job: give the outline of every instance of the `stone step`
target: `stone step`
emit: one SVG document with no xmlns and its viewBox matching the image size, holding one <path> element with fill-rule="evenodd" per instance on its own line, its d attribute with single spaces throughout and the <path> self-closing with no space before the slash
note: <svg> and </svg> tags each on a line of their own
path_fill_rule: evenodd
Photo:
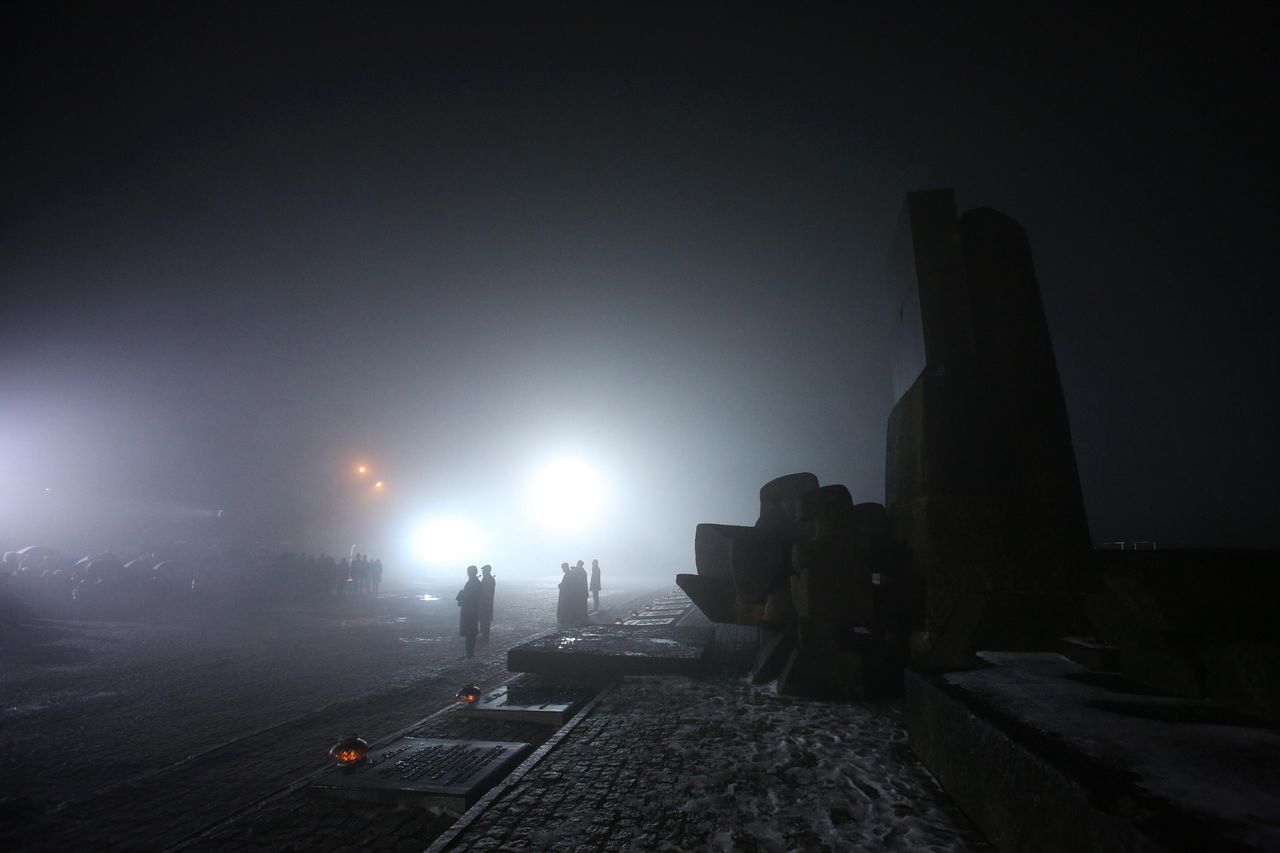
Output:
<svg viewBox="0 0 1280 853">
<path fill-rule="evenodd" d="M 508 668 L 513 672 L 529 672 L 568 678 L 610 678 L 628 675 L 677 675 L 701 677 L 716 634 L 713 628 L 687 627 L 613 625 L 596 625 L 557 630 L 508 650 Z"/>
<path fill-rule="evenodd" d="M 904 694 L 909 745 L 999 850 L 1074 853 L 1078 851 L 1280 851 L 1280 731 L 1260 721 L 1208 702 L 1160 695 L 1115 674 L 1092 672 L 1053 653 L 983 653 L 986 668 L 932 675 L 908 669 Z"/>
</svg>

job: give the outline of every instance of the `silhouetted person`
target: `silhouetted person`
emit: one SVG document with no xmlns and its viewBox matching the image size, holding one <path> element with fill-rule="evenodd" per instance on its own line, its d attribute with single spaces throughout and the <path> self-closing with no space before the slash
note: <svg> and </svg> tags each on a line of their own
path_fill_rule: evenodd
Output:
<svg viewBox="0 0 1280 853">
<path fill-rule="evenodd" d="M 362 595 L 366 592 L 367 572 L 367 564 L 363 554 L 357 554 L 353 560 L 350 568 L 354 591 L 356 595 Z"/>
<path fill-rule="evenodd" d="M 487 564 L 481 567 L 479 607 L 478 613 L 480 641 L 488 644 L 490 637 L 490 628 L 493 617 L 494 596 L 496 589 L 496 581 L 493 575 L 491 566 Z"/>
<path fill-rule="evenodd" d="M 558 587 L 559 591 L 557 605 L 556 620 L 558 624 L 565 625 L 569 624 L 573 621 L 572 596 L 574 585 L 574 580 L 569 563 L 565 562 L 560 565 L 563 575 Z"/>
<path fill-rule="evenodd" d="M 592 595 L 594 606 L 594 610 L 598 611 L 599 607 L 599 595 L 601 588 L 601 571 L 597 559 L 593 559 L 590 575 L 590 582 L 589 589 Z"/>
<path fill-rule="evenodd" d="M 338 564 L 338 570 L 335 575 L 335 594 L 340 595 L 346 594 L 349 580 L 350 580 L 350 566 L 347 558 L 343 558 Z"/>
<path fill-rule="evenodd" d="M 383 573 L 383 567 L 381 559 L 380 558 L 373 560 L 372 567 L 372 590 L 375 597 L 377 596 Z"/>
<path fill-rule="evenodd" d="M 467 582 L 457 595 L 456 599 L 460 608 L 460 635 L 466 639 L 466 659 L 474 657 L 478 628 L 478 620 L 481 586 L 477 578 L 477 567 L 472 565 L 467 567 Z"/>
<path fill-rule="evenodd" d="M 589 622 L 588 601 L 590 596 L 589 589 L 589 582 L 583 561 L 579 560 L 572 570 L 575 588 L 573 595 L 573 615 L 576 623 L 581 624 Z"/>
</svg>

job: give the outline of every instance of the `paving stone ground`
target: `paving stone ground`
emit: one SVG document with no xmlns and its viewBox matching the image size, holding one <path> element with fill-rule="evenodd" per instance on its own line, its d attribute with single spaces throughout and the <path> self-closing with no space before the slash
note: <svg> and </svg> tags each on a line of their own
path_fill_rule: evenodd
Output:
<svg viewBox="0 0 1280 853">
<path fill-rule="evenodd" d="M 388 598 L 375 602 L 339 602 L 325 612 L 269 613 L 196 623 L 108 623 L 39 621 L 0 637 L 0 774 L 0 848 L 22 850 L 160 850 L 181 844 L 256 807 L 323 765 L 324 753 L 337 736 L 352 730 L 374 739 L 395 733 L 450 705 L 462 683 L 497 684 L 509 676 L 504 663 L 508 646 L 554 626 L 555 586 L 519 588 L 509 584 L 500 589 L 492 642 L 472 661 L 463 661 L 454 602 Z M 348 822 L 341 810 L 317 810 L 314 833 L 306 822 L 292 818 L 277 840 L 313 849 L 337 848 L 324 829 L 335 815 Z M 397 831 L 397 822 L 419 823 L 420 815 L 392 817 L 378 811 L 376 822 L 393 838 L 420 850 L 439 832 Z M 620 591 L 602 601 L 632 601 Z"/>
<path fill-rule="evenodd" d="M 990 850 L 989 846 L 908 749 L 898 702 L 842 704 L 779 697 L 773 690 L 749 685 L 739 675 L 755 644 L 753 631 L 722 625 L 712 676 L 700 681 L 675 677 L 629 677 L 605 696 L 539 764 L 493 798 L 449 844 L 441 843 L 432 850 L 573 851 L 968 851 Z"/>
<path fill-rule="evenodd" d="M 506 679 L 506 648 L 549 624 L 555 588 L 529 591 L 507 609 L 508 621 L 475 661 L 461 661 L 455 614 L 404 617 L 399 610 L 337 615 L 318 633 L 314 624 L 268 626 L 270 657 L 252 636 L 239 651 L 222 636 L 200 632 L 177 643 L 168 629 L 136 627 L 126 639 L 108 625 L 94 638 L 62 625 L 75 642 L 41 640 L 30 647 L 85 649 L 99 665 L 74 664 L 50 683 L 48 665 L 22 665 L 13 649 L 0 649 L 0 668 L 17 677 L 0 688 L 5 733 L 0 772 L 22 784 L 0 799 L 0 847 L 18 850 L 424 850 L 436 842 L 453 850 L 639 851 L 984 850 L 987 845 L 906 748 L 897 704 L 844 705 L 789 699 L 744 682 L 740 675 L 756 644 L 752 630 L 720 625 L 710 678 L 632 677 L 622 681 L 566 729 L 464 718 L 454 713 L 453 694 L 465 679 L 488 688 Z M 485 803 L 462 818 L 448 812 L 318 798 L 306 793 L 305 781 L 323 768 L 319 753 L 345 731 L 358 731 L 376 742 L 401 734 L 548 743 Z M 112 639 L 133 651 L 112 657 Z M 636 598 L 613 600 L 624 613 Z"/>
<path fill-rule="evenodd" d="M 850 706 L 798 703 L 725 679 L 695 682 L 667 677 L 630 677 L 603 701 L 551 755 L 492 804 L 458 837 L 451 850 L 642 851 L 786 851 L 895 850 L 966 851 L 987 849 L 982 838 L 907 750 L 897 707 L 892 704 Z"/>
</svg>

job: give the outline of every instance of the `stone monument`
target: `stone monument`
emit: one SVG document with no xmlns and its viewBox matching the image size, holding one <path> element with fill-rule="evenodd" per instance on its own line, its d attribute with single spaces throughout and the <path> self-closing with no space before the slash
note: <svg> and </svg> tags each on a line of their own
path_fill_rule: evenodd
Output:
<svg viewBox="0 0 1280 853">
<path fill-rule="evenodd" d="M 888 423 L 885 504 L 855 504 L 844 486 L 820 486 L 813 473 L 782 476 L 761 488 L 759 517 L 754 526 L 699 524 L 695 536 L 696 575 L 678 575 L 677 582 L 712 621 L 759 626 L 762 646 L 753 675 L 760 681 L 778 676 L 780 690 L 811 695 L 864 696 L 880 676 L 892 671 L 904 646 L 915 666 L 944 669 L 977 665 L 976 650 L 1058 650 L 1062 638 L 1083 628 L 1083 599 L 1090 586 L 1088 531 L 1066 409 L 1025 230 L 1008 216 L 984 207 L 958 215 L 952 190 L 909 193 L 891 254 L 893 407 Z"/>
<path fill-rule="evenodd" d="M 1087 579 L 1088 531 L 1064 400 L 1025 230 L 1008 216 L 985 207 L 958 214 L 950 189 L 908 193 L 891 260 L 893 369 L 896 400 L 888 423 L 886 501 L 892 537 L 904 552 L 903 576 L 912 659 L 921 666 L 965 666 L 976 649 L 1057 649 L 1059 638 L 1078 626 Z"/>
<path fill-rule="evenodd" d="M 677 575 L 677 583 L 712 621 L 759 627 L 760 649 L 752 673 L 756 682 L 778 679 L 780 693 L 837 698 L 858 698 L 870 694 L 885 664 L 883 623 L 877 612 L 875 581 L 889 569 L 888 518 L 881 504 L 854 504 L 849 491 L 842 485 L 819 486 L 818 478 L 809 472 L 778 477 L 760 490 L 760 515 L 753 527 L 700 523 L 695 534 L 696 575 Z"/>
</svg>

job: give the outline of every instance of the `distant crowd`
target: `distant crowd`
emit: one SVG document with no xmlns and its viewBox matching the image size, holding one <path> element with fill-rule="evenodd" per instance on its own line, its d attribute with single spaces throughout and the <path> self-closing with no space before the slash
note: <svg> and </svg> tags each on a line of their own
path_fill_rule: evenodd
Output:
<svg viewBox="0 0 1280 853">
<path fill-rule="evenodd" d="M 191 548 L 162 550 L 123 559 L 109 552 L 75 557 L 50 548 L 34 546 L 4 553 L 0 565 L 0 608 L 19 608 L 50 615 L 106 617 L 174 606 L 216 609 L 285 605 L 305 605 L 343 597 L 376 596 L 383 576 L 382 561 L 357 552 L 340 559 L 325 554 L 273 553 Z"/>
</svg>

